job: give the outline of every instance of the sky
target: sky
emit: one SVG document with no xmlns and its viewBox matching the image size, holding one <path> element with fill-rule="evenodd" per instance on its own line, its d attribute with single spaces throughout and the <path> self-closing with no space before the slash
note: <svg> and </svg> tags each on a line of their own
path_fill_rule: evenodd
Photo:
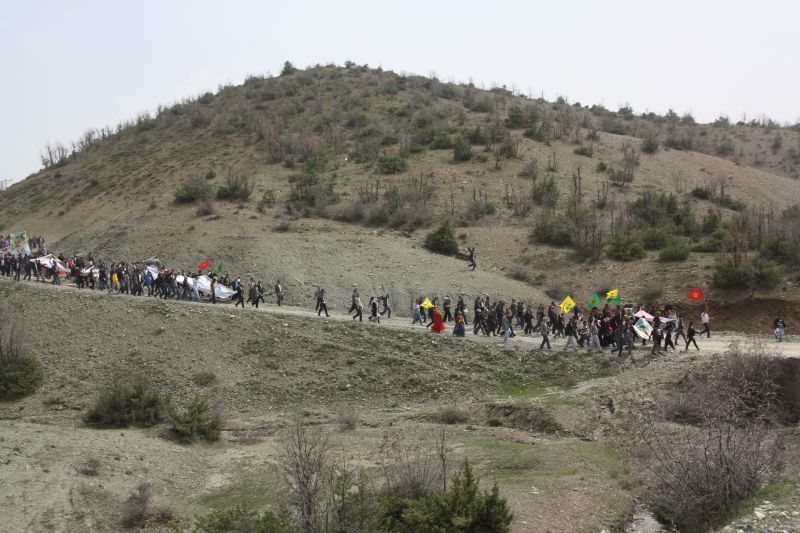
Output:
<svg viewBox="0 0 800 533">
<path fill-rule="evenodd" d="M 795 0 L 669 1 L 472 1 L 283 1 L 105 1 L 1 0 L 0 5 L 0 110 L 0 180 L 18 181 L 41 168 L 40 151 L 48 142 L 77 140 L 87 129 L 107 126 L 228 83 L 240 84 L 248 74 L 278 74 L 285 59 L 299 67 L 351 61 L 401 73 L 435 75 L 444 81 L 468 82 L 481 86 L 505 85 L 525 94 L 588 104 L 602 104 L 612 110 L 628 103 L 637 112 L 691 112 L 697 121 L 708 122 L 723 114 L 734 120 L 765 115 L 782 123 L 800 122 L 800 58 L 795 26 L 800 19 L 800 3 Z"/>
</svg>

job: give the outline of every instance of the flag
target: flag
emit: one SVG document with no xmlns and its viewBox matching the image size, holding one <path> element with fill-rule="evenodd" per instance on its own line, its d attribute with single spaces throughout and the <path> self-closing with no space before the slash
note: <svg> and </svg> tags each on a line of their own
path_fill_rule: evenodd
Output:
<svg viewBox="0 0 800 533">
<path fill-rule="evenodd" d="M 204 270 L 210 267 L 211 265 L 210 261 L 207 260 L 199 264 L 198 265 L 198 270 Z"/>
<path fill-rule="evenodd" d="M 609 303 L 620 304 L 620 298 L 619 291 L 618 289 L 614 289 L 609 291 L 606 293 L 606 301 Z"/>
<path fill-rule="evenodd" d="M 427 309 L 428 308 L 434 307 L 429 298 L 426 297 L 424 301 L 420 304 L 420 307 Z"/>
<path fill-rule="evenodd" d="M 699 301 L 703 299 L 704 295 L 700 287 L 691 290 L 688 294 L 689 299 L 693 301 Z"/>
<path fill-rule="evenodd" d="M 564 313 L 568 313 L 575 307 L 576 303 L 568 294 L 559 306 Z"/>
<path fill-rule="evenodd" d="M 216 271 L 218 274 L 221 273 L 223 264 L 222 260 L 217 267 L 216 270 Z"/>
<path fill-rule="evenodd" d="M 587 307 L 591 309 L 592 308 L 594 308 L 598 307 L 602 305 L 602 301 L 599 295 L 600 294 L 594 293 L 587 302 Z"/>
</svg>

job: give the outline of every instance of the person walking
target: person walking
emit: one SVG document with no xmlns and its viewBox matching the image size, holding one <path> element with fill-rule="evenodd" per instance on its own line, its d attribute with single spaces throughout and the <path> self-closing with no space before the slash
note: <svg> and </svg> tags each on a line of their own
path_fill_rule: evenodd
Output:
<svg viewBox="0 0 800 533">
<path fill-rule="evenodd" d="M 701 314 L 701 322 L 703 323 L 704 329 L 698 334 L 701 335 L 706 333 L 708 338 L 710 338 L 710 318 L 708 314 L 707 306 Z"/>
<path fill-rule="evenodd" d="M 356 296 L 354 298 L 355 315 L 352 317 L 354 321 L 358 318 L 360 322 L 363 322 L 363 305 L 359 297 L 356 292 Z"/>
<path fill-rule="evenodd" d="M 244 292 L 241 281 L 240 276 L 237 276 L 237 279 L 233 282 L 232 287 L 235 292 L 235 299 L 236 297 L 235 307 L 241 305 L 243 309 L 245 307 L 244 296 L 243 297 Z"/>
<path fill-rule="evenodd" d="M 547 350 L 552 349 L 549 340 L 550 328 L 548 324 L 550 318 L 545 318 L 541 323 L 539 329 L 542 337 L 542 341 L 540 345 L 540 349 L 544 349 L 545 343 L 547 346 Z"/>
<path fill-rule="evenodd" d="M 414 301 L 413 308 L 412 327 L 418 323 L 420 325 L 424 325 L 423 315 L 422 314 L 420 305 L 420 301 L 418 299 Z"/>
<path fill-rule="evenodd" d="M 477 260 L 475 248 L 469 248 L 468 246 L 469 263 L 472 268 L 472 272 L 473 271 L 477 268 Z"/>
<path fill-rule="evenodd" d="M 567 339 L 564 350 L 573 349 L 577 349 L 578 347 L 577 339 L 576 334 L 577 334 L 576 327 L 575 319 L 571 318 L 566 324 L 564 329 L 564 333 Z"/>
<path fill-rule="evenodd" d="M 326 317 L 329 317 L 328 309 L 327 307 L 325 295 L 325 289 L 321 288 L 319 290 L 317 299 L 318 299 L 317 305 L 318 313 L 319 317 L 323 311 L 326 313 Z"/>
<path fill-rule="evenodd" d="M 443 303 L 444 315 L 443 320 L 446 322 L 452 321 L 453 317 L 451 313 L 451 300 L 449 295 L 447 295 L 444 300 Z"/>
<path fill-rule="evenodd" d="M 602 346 L 600 342 L 599 335 L 599 325 L 597 319 L 592 319 L 590 324 L 589 329 L 590 340 L 588 350 L 601 352 L 603 351 Z"/>
<path fill-rule="evenodd" d="M 687 337 L 686 346 L 684 351 L 688 351 L 690 343 L 693 343 L 696 349 L 699 351 L 699 348 L 696 342 L 695 338 L 696 332 L 692 322 L 690 320 L 687 330 Z"/>
<path fill-rule="evenodd" d="M 503 316 L 501 322 L 503 333 L 503 339 L 504 347 L 507 348 L 508 346 L 508 340 L 513 336 L 512 321 L 513 317 L 510 309 L 508 309 Z"/>
<path fill-rule="evenodd" d="M 281 284 L 279 280 L 277 280 L 274 289 L 275 287 L 275 293 L 278 307 L 282 305 L 281 304 L 284 298 L 283 290 Z"/>
<path fill-rule="evenodd" d="M 215 273 L 211 273 L 209 277 L 211 281 L 210 286 L 211 298 L 211 302 L 212 304 L 216 304 L 216 284 L 217 282 Z"/>
<path fill-rule="evenodd" d="M 460 337 L 465 337 L 465 325 L 464 316 L 461 312 L 457 311 L 455 317 L 455 324 L 453 332 L 453 335 Z"/>
<path fill-rule="evenodd" d="M 380 315 L 382 315 L 386 314 L 387 318 L 391 318 L 392 309 L 390 305 L 389 298 L 389 294 L 387 293 L 382 296 L 383 309 L 380 313 Z"/>
</svg>

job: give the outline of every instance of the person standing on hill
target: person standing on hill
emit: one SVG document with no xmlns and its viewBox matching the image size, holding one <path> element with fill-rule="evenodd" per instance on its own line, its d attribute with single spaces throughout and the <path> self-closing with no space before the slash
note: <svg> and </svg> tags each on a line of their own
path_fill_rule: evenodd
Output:
<svg viewBox="0 0 800 533">
<path fill-rule="evenodd" d="M 325 289 L 319 288 L 317 300 L 318 317 L 323 311 L 326 313 L 326 317 L 329 317 L 328 309 L 327 307 L 325 295 Z"/>
<path fill-rule="evenodd" d="M 211 281 L 210 286 L 211 298 L 211 302 L 212 304 L 216 304 L 216 284 L 217 282 L 215 273 L 211 273 L 209 277 Z"/>
<path fill-rule="evenodd" d="M 784 338 L 785 334 L 785 322 L 781 314 L 774 320 L 774 328 L 775 336 L 778 342 L 782 342 Z"/>
<path fill-rule="evenodd" d="M 470 265 L 472 267 L 472 271 L 474 271 L 477 267 L 477 260 L 475 248 L 469 248 L 468 246 L 468 253 Z"/>
<path fill-rule="evenodd" d="M 698 334 L 701 335 L 706 333 L 708 338 L 710 338 L 710 321 L 707 306 L 701 314 L 701 322 L 703 323 L 704 329 Z"/>
<path fill-rule="evenodd" d="M 349 313 L 353 312 L 356 308 L 356 303 L 357 299 L 359 296 L 357 289 L 354 289 L 351 296 L 351 306 L 348 312 Z"/>
<path fill-rule="evenodd" d="M 278 307 L 279 305 L 280 307 L 284 297 L 283 290 L 281 284 L 279 280 L 277 280 L 275 286 L 275 293 Z"/>
<path fill-rule="evenodd" d="M 565 334 L 567 341 L 564 350 L 573 349 L 578 349 L 577 336 L 577 324 L 575 318 L 570 318 L 567 322 L 565 326 Z"/>
<path fill-rule="evenodd" d="M 378 313 L 378 308 L 379 302 L 377 296 L 373 295 L 369 301 L 369 305 L 371 314 L 368 321 L 374 321 L 380 323 L 380 317 Z"/>
</svg>

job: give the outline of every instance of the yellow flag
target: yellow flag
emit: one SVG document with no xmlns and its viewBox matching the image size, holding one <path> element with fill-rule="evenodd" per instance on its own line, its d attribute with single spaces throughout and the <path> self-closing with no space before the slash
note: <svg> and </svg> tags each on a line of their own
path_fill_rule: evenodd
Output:
<svg viewBox="0 0 800 533">
<path fill-rule="evenodd" d="M 575 307 L 576 303 L 569 295 L 561 302 L 560 307 L 564 313 L 568 313 Z"/>
<path fill-rule="evenodd" d="M 614 299 L 619 298 L 619 291 L 618 289 L 614 289 L 607 292 L 606 297 L 607 300 L 611 300 Z"/>
<path fill-rule="evenodd" d="M 426 297 L 424 301 L 420 304 L 420 307 L 427 309 L 428 308 L 434 307 L 429 298 Z"/>
</svg>

